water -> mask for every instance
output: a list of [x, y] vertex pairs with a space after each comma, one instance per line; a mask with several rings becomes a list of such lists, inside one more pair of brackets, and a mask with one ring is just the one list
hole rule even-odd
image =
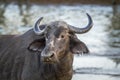
[[44, 18], [42, 22], [43, 23], [48, 23], [52, 21], [61, 20], [63, 20], [72, 25], [79, 27], [84, 27], [87, 23], [87, 17], [85, 13], [87, 12], [88, 13], [92, 16], [94, 22], [94, 26], [88, 33], [84, 34], [77, 34], [77, 35], [81, 41], [85, 42], [88, 47], [90, 51], [90, 55], [82, 55], [84, 56], [79, 55], [75, 55], [73, 67], [74, 69], [74, 75], [72, 80], [119, 80], [120, 78], [120, 6], [110, 6], [90, 5], [71, 5], [73, 6], [67, 5], [32, 5], [28, 6], [24, 5], [11, 4], [5, 5], [6, 4], [1, 4], [0, 7], [0, 34], [21, 34], [32, 28], [35, 22], [39, 17], [43, 16]]

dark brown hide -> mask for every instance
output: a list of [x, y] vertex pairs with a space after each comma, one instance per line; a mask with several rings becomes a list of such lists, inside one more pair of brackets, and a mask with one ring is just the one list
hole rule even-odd
[[[85, 44], [79, 40], [75, 34], [70, 32], [69, 31], [69, 30], [66, 23], [57, 21], [45, 26], [52, 26], [43, 34], [45, 35], [36, 35], [32, 29], [21, 35], [15, 36], [4, 36], [0, 37], [0, 80], [71, 80], [73, 71], [72, 65], [73, 63], [73, 54], [78, 53], [87, 53], [89, 52]], [[53, 55], [50, 54], [55, 54]], [[49, 56], [49, 60], [48, 58]]]

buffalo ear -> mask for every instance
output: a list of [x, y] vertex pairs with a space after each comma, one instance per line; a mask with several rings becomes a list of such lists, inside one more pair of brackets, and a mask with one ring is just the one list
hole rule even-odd
[[89, 53], [89, 51], [87, 47], [83, 42], [78, 39], [76, 35], [72, 36], [70, 38], [70, 49], [72, 53], [77, 54], [84, 54], [82, 53], [86, 54], [84, 53]]
[[45, 40], [43, 39], [41, 40], [36, 40], [34, 41], [28, 46], [28, 50], [36, 52], [39, 51], [37, 52], [42, 52], [43, 48], [44, 50], [45, 44]]

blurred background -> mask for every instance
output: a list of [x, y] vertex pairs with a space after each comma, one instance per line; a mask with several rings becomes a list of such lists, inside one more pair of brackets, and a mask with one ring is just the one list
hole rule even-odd
[[73, 69], [74, 67], [74, 72], [73, 79], [71, 80], [120, 80], [120, 0], [0, 0], [0, 35], [15, 34], [22, 34], [33, 27], [34, 24], [37, 19], [42, 16], [44, 17], [42, 23], [47, 23], [58, 20], [62, 20], [67, 22], [69, 24], [80, 27], [85, 27], [83, 26], [87, 25], [88, 20], [87, 19], [86, 12], [90, 14], [92, 17], [94, 22], [94, 26], [93, 27], [88, 33], [84, 34], [77, 34], [80, 40], [84, 42], [88, 47], [90, 51], [90, 55], [75, 55], [74, 60]]

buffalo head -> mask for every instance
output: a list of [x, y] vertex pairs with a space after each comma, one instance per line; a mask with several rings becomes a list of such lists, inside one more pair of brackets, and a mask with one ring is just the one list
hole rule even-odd
[[33, 42], [29, 47], [30, 49], [34, 51], [38, 51], [41, 55], [41, 60], [44, 62], [51, 62], [49, 63], [59, 62], [59, 60], [63, 58], [66, 54], [75, 53], [88, 53], [89, 51], [85, 44], [81, 41], [79, 40], [75, 34], [75, 33], [80, 34], [85, 33], [89, 31], [93, 25], [93, 22], [89, 14], [87, 14], [88, 19], [89, 21], [88, 25], [83, 28], [80, 28], [72, 26], [63, 21], [56, 21], [49, 24], [40, 25], [41, 20], [43, 19], [42, 17], [37, 20], [35, 24], [34, 29], [35, 34], [40, 35], [38, 36], [43, 36], [43, 39]]

